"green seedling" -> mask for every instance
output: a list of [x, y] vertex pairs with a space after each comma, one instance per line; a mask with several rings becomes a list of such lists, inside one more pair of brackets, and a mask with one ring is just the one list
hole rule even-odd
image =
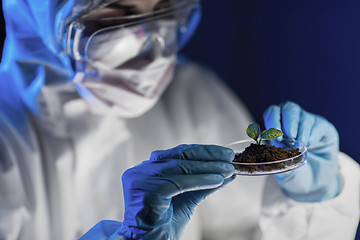
[[284, 135], [282, 131], [277, 129], [273, 128], [268, 129], [261, 132], [259, 124], [258, 125], [255, 121], [254, 123], [250, 124], [247, 129], [246, 131], [248, 136], [256, 141], [257, 144], [260, 145], [262, 139], [269, 140], [275, 139], [279, 137]]

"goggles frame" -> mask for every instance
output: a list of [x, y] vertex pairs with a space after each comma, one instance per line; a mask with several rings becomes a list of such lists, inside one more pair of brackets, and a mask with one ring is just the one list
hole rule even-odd
[[178, 27], [178, 34], [185, 34], [187, 30], [187, 21], [193, 11], [200, 9], [200, 0], [182, 0], [167, 8], [163, 8], [156, 11], [133, 15], [124, 16], [117, 18], [107, 18], [107, 17], [99, 19], [81, 19], [71, 22], [66, 39], [66, 54], [79, 61], [87, 59], [87, 47], [92, 37], [100, 32], [108, 30], [130, 27], [136, 25], [144, 24], [144, 23], [170, 17], [173, 19], [180, 19]]

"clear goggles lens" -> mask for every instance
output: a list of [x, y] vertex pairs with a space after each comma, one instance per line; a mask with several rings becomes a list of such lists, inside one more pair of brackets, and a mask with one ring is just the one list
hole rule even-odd
[[159, 55], [165, 56], [169, 56], [177, 51], [178, 44], [183, 42], [188, 37], [189, 31], [189, 27], [192, 23], [194, 18], [200, 7], [198, 0], [180, 0], [170, 7], [154, 11], [154, 12], [117, 18], [101, 18], [103, 19], [76, 21], [71, 23], [68, 34], [66, 45], [67, 53], [76, 60], [84, 60], [100, 64], [102, 63], [112, 68], [116, 68], [121, 65], [131, 62], [135, 62], [139, 63], [139, 58], [143, 61], [151, 61]]

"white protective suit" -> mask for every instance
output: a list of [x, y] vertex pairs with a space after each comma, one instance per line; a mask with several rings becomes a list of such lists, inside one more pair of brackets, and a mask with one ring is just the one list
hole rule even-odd
[[[60, 54], [61, 48], [56, 41], [56, 36], [69, 19], [100, 4], [100, 0], [84, 1], [78, 0], [62, 2], [46, 0], [38, 1], [34, 0], [20, 1], [3, 1], [7, 30], [7, 35], [0, 75], [0, 239], [53, 240], [68, 240], [77, 238], [102, 219], [122, 220], [124, 210], [121, 181], [121, 175], [127, 169], [147, 159], [153, 150], [170, 148], [182, 143], [209, 143], [223, 145], [245, 138], [245, 130], [251, 119], [246, 109], [213, 73], [196, 64], [185, 61], [177, 67], [175, 78], [156, 106], [139, 118], [127, 120], [104, 116], [97, 116], [90, 113], [86, 104], [78, 95], [70, 80], [73, 74], [70, 70], [68, 58]], [[343, 187], [339, 196], [331, 200], [319, 203], [304, 203], [296, 202], [284, 196], [272, 176], [250, 177], [239, 177], [232, 183], [205, 200], [197, 210], [183, 237], [188, 240], [205, 239], [281, 239], [306, 239], [349, 240], [354, 238], [359, 216], [359, 193], [360, 183], [359, 166], [350, 158], [341, 152], [339, 159]]]

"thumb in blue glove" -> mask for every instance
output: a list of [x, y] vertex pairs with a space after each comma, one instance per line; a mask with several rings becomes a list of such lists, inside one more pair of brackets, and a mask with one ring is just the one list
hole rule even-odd
[[126, 171], [123, 175], [123, 183], [125, 203], [125, 216], [123, 224], [118, 234], [131, 239], [179, 239], [182, 231], [189, 220], [195, 209], [207, 196], [234, 179], [234, 168], [230, 163], [234, 158], [234, 152], [230, 149], [218, 146], [210, 145], [181, 145], [171, 149], [162, 151], [156, 151], [151, 154], [150, 160], [144, 162], [137, 166]]
[[276, 179], [279, 183], [286, 195], [298, 201], [309, 202], [317, 202], [333, 198], [339, 194], [341, 186], [338, 170], [338, 164], [339, 140], [338, 134], [334, 126], [322, 117], [307, 112], [298, 105], [292, 102], [288, 102], [275, 106], [271, 106], [265, 111], [263, 116], [266, 128], [276, 128], [282, 130], [286, 138], [295, 139], [302, 142], [308, 146], [308, 163], [300, 168], [287, 172], [275, 175]]

